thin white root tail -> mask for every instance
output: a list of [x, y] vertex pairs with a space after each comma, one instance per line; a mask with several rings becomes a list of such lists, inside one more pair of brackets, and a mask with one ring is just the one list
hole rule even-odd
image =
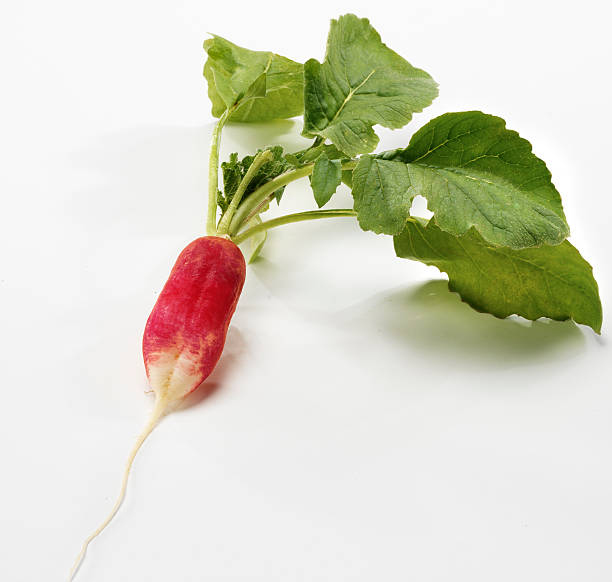
[[70, 572], [68, 582], [71, 582], [78, 571], [86, 554], [89, 545], [110, 523], [120, 508], [125, 497], [130, 471], [134, 460], [139, 450], [146, 439], [151, 433], [166, 410], [168, 403], [164, 398], [157, 397], [155, 404], [148, 422], [138, 437], [128, 457], [123, 475], [120, 491], [115, 503], [109, 514], [99, 527], [85, 540]]

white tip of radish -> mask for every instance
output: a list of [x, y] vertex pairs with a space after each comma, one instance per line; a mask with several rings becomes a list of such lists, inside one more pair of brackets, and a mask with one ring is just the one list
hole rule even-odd
[[201, 384], [205, 377], [202, 371], [200, 363], [202, 359], [202, 354], [188, 349], [179, 350], [174, 347], [157, 353], [150, 354], [148, 358], [147, 367], [149, 382], [158, 397], [171, 403], [181, 399], [194, 390]]

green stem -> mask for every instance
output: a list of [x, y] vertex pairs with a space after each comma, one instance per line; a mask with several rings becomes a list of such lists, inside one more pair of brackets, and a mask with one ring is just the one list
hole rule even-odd
[[226, 109], [219, 119], [213, 130], [211, 144], [209, 162], [208, 195], [208, 203], [207, 214], [206, 231], [208, 235], [217, 235], [216, 227], [217, 205], [218, 179], [220, 138], [223, 127], [231, 114], [234, 110], [233, 106], [232, 108]]
[[[312, 174], [314, 167], [314, 162], [280, 175], [272, 180], [264, 184], [256, 190], [238, 207], [231, 221], [228, 231], [229, 235], [234, 235], [238, 233], [243, 224], [259, 213], [264, 206], [270, 201], [275, 191], [284, 186], [294, 181]], [[343, 170], [353, 169], [358, 161], [352, 160], [341, 165]]]
[[266, 204], [267, 198], [280, 188], [296, 180], [309, 175], [312, 173], [314, 164], [311, 164], [295, 169], [280, 175], [264, 184], [252, 193], [237, 210], [232, 219], [229, 230], [230, 235], [237, 233], [244, 222], [251, 218], [252, 212], [262, 206]]
[[266, 151], [257, 153], [245, 175], [239, 184], [229, 206], [223, 215], [218, 226], [217, 231], [219, 235], [227, 234], [232, 218], [238, 207], [248, 186], [260, 168], [265, 164], [274, 159], [273, 153], [269, 150], [264, 150]]
[[357, 213], [351, 209], [331, 209], [325, 210], [308, 211], [286, 215], [263, 222], [244, 231], [232, 239], [235, 244], [239, 244], [251, 237], [263, 231], [267, 231], [268, 229], [292, 223], [318, 219], [348, 216], [356, 216]]

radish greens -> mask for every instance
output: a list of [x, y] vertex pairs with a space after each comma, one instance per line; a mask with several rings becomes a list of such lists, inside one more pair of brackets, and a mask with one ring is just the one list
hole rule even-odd
[[[478, 111], [453, 112], [436, 117], [415, 133], [405, 148], [372, 154], [379, 141], [374, 126], [399, 129], [435, 100], [439, 87], [428, 73], [415, 67], [385, 45], [368, 20], [348, 13], [331, 22], [324, 61], [309, 59], [304, 65], [270, 52], [246, 50], [216, 35], [203, 44], [208, 56], [204, 69], [213, 115], [219, 119], [212, 138], [207, 233], [229, 236], [236, 244], [252, 238], [253, 259], [262, 250], [268, 229], [300, 221], [339, 217], [356, 218], [361, 229], [393, 236], [397, 256], [430, 264], [449, 275], [449, 288], [475, 309], [502, 318], [515, 314], [534, 320], [543, 317], [559, 320], [571, 319], [601, 332], [602, 313], [597, 284], [590, 266], [567, 240], [569, 231], [559, 195], [544, 162], [532, 153], [531, 143], [507, 127], [503, 119]], [[314, 140], [309, 148], [289, 154], [276, 145], [239, 160], [236, 153], [221, 165], [224, 189], [218, 190], [219, 138], [225, 122], [258, 122], [304, 116], [302, 135]], [[275, 199], [278, 204], [288, 183], [308, 176], [318, 209], [263, 220], [261, 216]], [[342, 182], [352, 189], [354, 208], [324, 209]], [[424, 197], [433, 216], [428, 221], [411, 215], [412, 202], [417, 195]]]

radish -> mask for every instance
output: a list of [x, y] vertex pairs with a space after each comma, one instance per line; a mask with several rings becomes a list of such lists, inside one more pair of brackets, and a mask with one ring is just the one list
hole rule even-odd
[[[157, 398], [151, 416], [129, 455], [118, 499], [103, 524], [86, 540], [72, 570], [71, 581], [90, 543], [110, 523], [124, 499], [131, 466], [142, 444], [171, 405], [197, 388], [211, 373], [221, 355], [227, 330], [245, 281], [245, 261], [237, 245], [250, 239], [252, 261], [265, 245], [268, 230], [293, 223], [339, 217], [356, 219], [363, 230], [392, 236], [396, 255], [435, 266], [448, 274], [450, 288], [475, 309], [502, 318], [515, 314], [534, 320], [543, 317], [586, 324], [600, 334], [602, 321], [601, 301], [591, 267], [565, 238], [569, 234], [560, 198], [544, 162], [531, 153], [531, 145], [500, 118], [477, 111], [449, 113], [436, 117], [415, 133], [404, 148], [373, 154], [378, 142], [374, 125], [398, 130], [435, 98], [438, 84], [423, 70], [417, 69], [385, 45], [368, 20], [349, 14], [332, 21], [324, 63], [311, 59], [303, 65], [273, 53], [244, 49], [216, 35], [203, 44], [209, 56], [203, 69], [217, 122], [213, 130], [210, 152], [206, 236], [195, 240], [181, 252], [145, 326], [143, 352], [147, 376]], [[315, 140], [307, 149], [287, 154], [280, 145], [269, 147], [240, 159], [235, 152], [221, 166], [224, 187], [219, 189], [219, 152], [222, 129], [228, 121], [259, 122], [305, 115], [302, 135]], [[308, 176], [318, 209], [261, 219], [275, 199], [279, 204], [289, 183]], [[324, 208], [343, 182], [352, 189], [353, 208]], [[417, 195], [426, 198], [433, 217], [428, 221], [412, 215], [412, 201]]]
[[125, 496], [130, 469], [138, 451], [159, 420], [171, 405], [195, 390], [212, 372], [222, 353], [228, 327], [243, 287], [246, 271], [245, 260], [239, 248], [227, 238], [207, 236], [194, 240], [180, 254], [160, 295], [146, 323], [143, 340], [143, 353], [147, 377], [155, 395], [155, 404], [147, 424], [137, 439], [127, 461], [118, 498], [104, 522], [86, 539], [71, 571], [69, 581], [73, 578], [86, 552], [89, 543], [103, 531], [116, 514]]
[[151, 314], [146, 325], [143, 340], [143, 354], [148, 378], [157, 398], [156, 408], [165, 410], [168, 404], [182, 398], [194, 390], [209, 376], [221, 356], [227, 331], [245, 280], [246, 266], [242, 253], [234, 243], [221, 237], [209, 236], [198, 238], [187, 246], [179, 256]]

